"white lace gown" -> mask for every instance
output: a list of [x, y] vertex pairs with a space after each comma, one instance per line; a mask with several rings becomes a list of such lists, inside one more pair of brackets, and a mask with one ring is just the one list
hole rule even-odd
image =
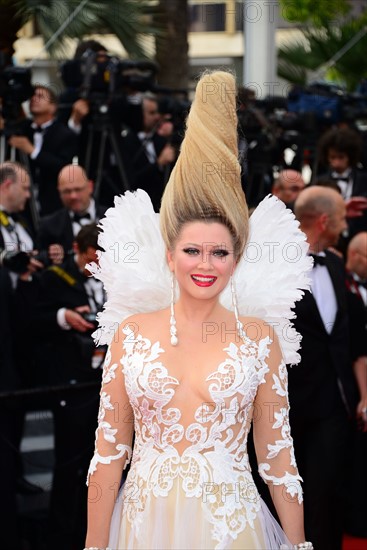
[[[90, 481], [96, 469], [121, 458], [132, 459], [126, 482], [117, 495], [110, 531], [109, 546], [113, 549], [169, 550], [220, 549], [275, 549], [291, 547], [283, 531], [268, 510], [259, 495], [252, 478], [246, 446], [252, 419], [266, 444], [264, 450], [258, 451], [259, 472], [265, 482], [284, 486], [284, 497], [302, 502], [302, 493], [294, 456], [288, 420], [287, 371], [283, 361], [275, 370], [268, 367], [267, 360], [271, 341], [268, 336], [257, 343], [247, 339], [243, 342], [231, 343], [223, 349], [223, 359], [192, 393], [187, 391], [164, 363], [164, 351], [158, 342], [152, 342], [142, 335], [135, 336], [131, 329], [125, 327], [118, 353], [109, 351], [105, 361], [95, 453], [90, 466]], [[262, 408], [256, 407], [255, 398], [260, 389], [262, 393]], [[133, 453], [131, 445], [134, 430], [135, 438]]]

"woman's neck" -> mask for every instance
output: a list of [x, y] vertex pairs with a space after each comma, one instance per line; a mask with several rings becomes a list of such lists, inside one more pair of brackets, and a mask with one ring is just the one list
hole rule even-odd
[[215, 319], [219, 317], [222, 310], [224, 309], [217, 298], [212, 300], [200, 300], [181, 297], [175, 305], [175, 316], [182, 316], [188, 323], [200, 324], [206, 321]]

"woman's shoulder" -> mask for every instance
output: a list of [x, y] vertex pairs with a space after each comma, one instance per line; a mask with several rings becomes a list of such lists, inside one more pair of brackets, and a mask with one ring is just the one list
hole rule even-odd
[[143, 335], [148, 337], [156, 332], [158, 327], [160, 327], [162, 322], [169, 322], [169, 308], [165, 309], [146, 313], [138, 313], [130, 316], [121, 322], [119, 328], [124, 334], [133, 332], [137, 336], [138, 334]]
[[254, 341], [258, 342], [269, 336], [271, 342], [277, 341], [277, 337], [274, 324], [272, 324], [262, 318], [249, 316], [240, 316], [239, 319], [243, 326], [244, 331], [247, 337]]

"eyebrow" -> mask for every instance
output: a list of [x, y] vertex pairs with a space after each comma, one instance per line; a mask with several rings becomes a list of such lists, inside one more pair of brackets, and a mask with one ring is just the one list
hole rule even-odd
[[188, 242], [190, 243], [183, 243], [182, 246], [194, 246], [200, 248], [202, 248], [204, 244], [204, 246], [210, 246], [219, 248], [220, 247], [229, 249], [228, 245], [225, 243], [220, 243], [208, 242], [200, 244], [194, 243]]

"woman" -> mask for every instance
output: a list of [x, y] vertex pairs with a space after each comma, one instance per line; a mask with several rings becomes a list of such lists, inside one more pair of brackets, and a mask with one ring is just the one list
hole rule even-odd
[[[170, 307], [153, 311], [143, 291], [140, 313], [125, 319], [116, 332], [105, 364], [95, 454], [91, 462], [89, 482], [89, 525], [86, 543], [87, 548], [187, 549], [194, 548], [262, 549], [287, 547], [312, 548], [304, 539], [301, 489], [288, 425], [287, 374], [276, 336], [269, 325], [257, 318], [239, 316], [232, 276], [243, 253], [248, 234], [247, 206], [240, 184], [240, 171], [237, 159], [237, 146], [234, 78], [228, 73], [216, 72], [202, 77], [187, 122], [187, 130], [178, 161], [165, 190], [160, 215], [161, 229], [172, 279]], [[265, 507], [253, 483], [246, 450], [246, 442], [252, 419], [260, 474], [271, 486], [273, 498], [284, 532]], [[231, 287], [234, 312], [224, 308], [219, 299], [227, 285]], [[157, 282], [151, 276], [152, 302], [157, 303], [161, 271], [156, 271]], [[132, 457], [131, 467], [122, 490], [118, 493], [122, 471]], [[146, 249], [132, 269], [136, 279], [143, 268]], [[133, 302], [133, 286], [140, 287], [131, 277], [131, 290]], [[134, 452], [131, 448], [134, 430], [135, 435]], [[177, 283], [180, 298], [175, 299]]]

